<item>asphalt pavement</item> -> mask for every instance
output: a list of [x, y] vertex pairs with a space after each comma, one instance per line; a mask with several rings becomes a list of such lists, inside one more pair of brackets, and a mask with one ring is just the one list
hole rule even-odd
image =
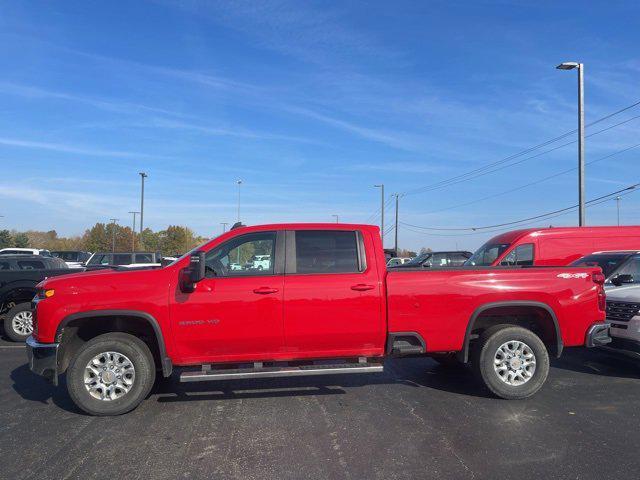
[[138, 409], [121, 417], [98, 418], [85, 415], [71, 403], [63, 383], [57, 388], [29, 372], [24, 346], [0, 341], [0, 478], [5, 479], [250, 479], [584, 479], [637, 478], [640, 465], [640, 364], [597, 351], [568, 350], [560, 361], [554, 361], [547, 384], [535, 397], [522, 401], [503, 401], [487, 395], [466, 369], [447, 369], [426, 358], [388, 360], [385, 373], [301, 378], [181, 384], [175, 379], [160, 381]]

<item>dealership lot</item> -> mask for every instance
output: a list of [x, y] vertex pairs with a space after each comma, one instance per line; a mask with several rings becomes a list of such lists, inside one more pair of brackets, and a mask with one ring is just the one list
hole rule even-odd
[[24, 347], [4, 341], [0, 342], [0, 449], [3, 453], [0, 477], [8, 479], [45, 478], [137, 478], [164, 479], [187, 478], [472, 478], [606, 478], [634, 476], [640, 464], [637, 454], [640, 443], [640, 365], [595, 351], [573, 350], [553, 365], [547, 385], [534, 397], [524, 401], [502, 401], [484, 395], [467, 370], [446, 370], [429, 359], [389, 360], [384, 374], [186, 384], [158, 384], [149, 398], [136, 410], [122, 417], [100, 418], [83, 415], [72, 403], [62, 385], [58, 390], [28, 370]]

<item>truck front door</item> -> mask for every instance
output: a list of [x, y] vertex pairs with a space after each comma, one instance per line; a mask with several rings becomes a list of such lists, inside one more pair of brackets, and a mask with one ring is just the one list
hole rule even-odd
[[382, 297], [382, 287], [373, 256], [366, 256], [365, 251], [373, 251], [373, 240], [361, 232], [352, 230], [298, 230], [287, 232], [284, 305], [286, 351], [298, 357], [374, 356], [383, 354], [386, 335]]
[[[249, 233], [235, 237], [212, 249], [206, 255], [206, 278], [200, 281], [193, 293], [183, 293], [176, 289], [176, 296], [171, 305], [172, 326], [178, 352], [183, 360], [195, 362], [205, 362], [269, 359], [283, 351], [283, 306], [284, 232], [265, 231]], [[256, 255], [264, 255], [267, 259], [257, 268], [251, 260]]]

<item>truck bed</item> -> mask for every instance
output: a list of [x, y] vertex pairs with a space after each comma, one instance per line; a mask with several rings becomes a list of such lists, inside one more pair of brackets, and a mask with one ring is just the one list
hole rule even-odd
[[520, 308], [524, 306], [535, 306], [540, 315], [548, 315], [556, 320], [563, 346], [584, 345], [586, 332], [591, 324], [604, 319], [604, 313], [600, 312], [597, 318], [590, 318], [585, 312], [594, 312], [592, 307], [597, 300], [598, 290], [592, 279], [593, 274], [601, 273], [596, 267], [452, 267], [428, 269], [389, 269], [386, 278], [388, 325], [389, 332], [416, 332], [423, 338], [428, 352], [458, 351], [462, 349], [465, 336], [475, 317], [505, 314], [519, 315]]

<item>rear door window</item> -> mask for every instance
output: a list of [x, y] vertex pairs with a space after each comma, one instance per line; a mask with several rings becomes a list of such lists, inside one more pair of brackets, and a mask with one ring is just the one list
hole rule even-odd
[[141, 254], [135, 254], [135, 262], [133, 263], [154, 263], [153, 256], [153, 254], [148, 253], [145, 253]]
[[353, 231], [323, 231], [301, 230], [295, 232], [295, 272], [289, 273], [307, 274], [330, 273], [356, 273], [361, 271], [357, 233]]
[[32, 270], [45, 269], [44, 263], [42, 261], [34, 260], [18, 260], [17, 264], [18, 264], [19, 269], [24, 270]]
[[448, 266], [448, 261], [447, 254], [445, 253], [434, 253], [432, 257], [432, 266], [435, 267], [444, 267]]
[[132, 263], [131, 258], [132, 256], [129, 254], [113, 254], [113, 260], [112, 264], [115, 265], [128, 265]]
[[468, 256], [461, 253], [451, 253], [453, 254], [449, 254], [449, 265], [452, 266], [460, 266], [464, 264], [465, 262], [469, 257]]

